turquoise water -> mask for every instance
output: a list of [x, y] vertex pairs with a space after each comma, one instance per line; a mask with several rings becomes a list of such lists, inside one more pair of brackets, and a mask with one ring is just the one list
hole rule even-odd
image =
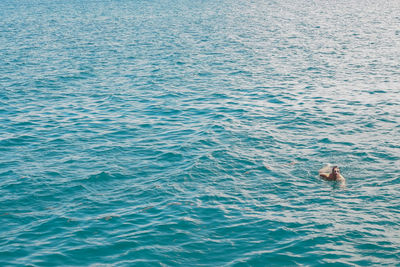
[[[157, 1], [101, 0], [76, 1], [58, 0], [2, 0], [0, 7], [0, 265], [66, 266], [243, 266], [319, 265], [324, 264], [398, 266], [400, 261], [400, 60], [400, 2], [396, 0], [380, 1], [305, 1], [161, 0]], [[338, 164], [347, 180], [346, 188], [318, 178], [318, 170], [326, 163]]]

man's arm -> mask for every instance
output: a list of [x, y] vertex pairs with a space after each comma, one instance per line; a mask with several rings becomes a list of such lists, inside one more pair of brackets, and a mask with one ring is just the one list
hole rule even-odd
[[319, 173], [320, 177], [321, 177], [325, 179], [329, 179], [329, 174], [323, 173]]

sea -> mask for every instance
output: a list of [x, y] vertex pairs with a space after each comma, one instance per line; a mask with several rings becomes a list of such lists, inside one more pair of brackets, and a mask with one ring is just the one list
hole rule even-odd
[[[0, 5], [0, 266], [386, 266], [400, 266], [400, 1], [395, 0], [79, 0], [1, 0]], [[318, 172], [325, 164], [337, 165], [346, 179], [346, 185], [320, 179]]]

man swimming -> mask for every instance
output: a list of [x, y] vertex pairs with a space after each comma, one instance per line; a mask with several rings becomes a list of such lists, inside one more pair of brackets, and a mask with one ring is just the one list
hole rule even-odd
[[[340, 168], [337, 166], [330, 167], [329, 165], [328, 165], [323, 168], [319, 170], [319, 175], [326, 180], [331, 181], [336, 181], [345, 182], [345, 178], [340, 174]], [[327, 172], [331, 167], [331, 173]]]

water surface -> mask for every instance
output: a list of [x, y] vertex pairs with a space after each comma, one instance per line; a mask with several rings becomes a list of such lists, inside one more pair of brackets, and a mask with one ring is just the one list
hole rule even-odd
[[[233, 1], [229, 0], [213, 1], [160, 0], [156, 1], [101, 0], [75, 1], [57, 0], [4, 1], [0, 5], [0, 265], [58, 265], [79, 266], [105, 264], [120, 266], [215, 266], [316, 265], [333, 263], [345, 265], [398, 265], [400, 258], [400, 206], [398, 198], [400, 191], [400, 103], [400, 5], [398, 1]], [[347, 180], [346, 188], [319, 179], [317, 171], [325, 163], [338, 164]]]

